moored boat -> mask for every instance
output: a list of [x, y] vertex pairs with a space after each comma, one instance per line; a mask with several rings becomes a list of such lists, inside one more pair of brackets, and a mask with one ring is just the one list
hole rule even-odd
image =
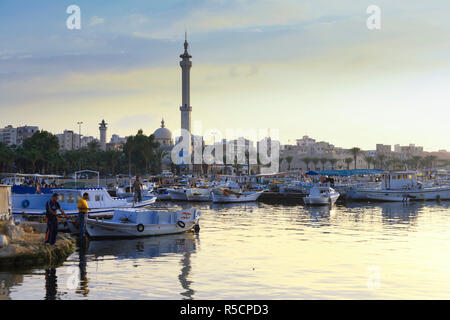
[[189, 201], [210, 201], [211, 199], [211, 190], [206, 188], [191, 188], [186, 190], [186, 194], [188, 202]]
[[421, 183], [417, 181], [417, 173], [413, 171], [400, 171], [387, 173], [382, 176], [382, 185], [378, 188], [357, 188], [349, 190], [347, 195], [347, 199], [358, 200], [387, 201], [394, 202], [401, 202], [413, 200], [450, 200], [450, 186], [425, 186]]
[[167, 189], [168, 192], [170, 196], [171, 200], [178, 201], [186, 201], [188, 200], [185, 188], [174, 188], [172, 189]]
[[115, 238], [142, 237], [180, 233], [188, 231], [198, 227], [201, 212], [197, 208], [192, 208], [174, 212], [170, 212], [157, 210], [133, 209], [125, 209], [115, 210], [113, 218], [110, 220], [87, 219], [87, 233], [92, 238]]
[[332, 205], [336, 202], [340, 195], [340, 194], [330, 187], [315, 186], [310, 189], [308, 196], [304, 197], [303, 199], [305, 203], [305, 204], [312, 205]]
[[[155, 202], [157, 197], [153, 197], [133, 204], [133, 202], [125, 199], [118, 199], [110, 196], [106, 189], [102, 188], [90, 188], [88, 189], [56, 189], [53, 191], [59, 194], [59, 201], [61, 208], [65, 211], [67, 215], [73, 215], [78, 213], [77, 205], [78, 201], [84, 193], [89, 193], [89, 199], [87, 202], [90, 209], [89, 211], [89, 215], [96, 214], [105, 214], [110, 213], [116, 208], [139, 208], [147, 206]], [[14, 214], [37, 215], [45, 215], [46, 211], [46, 204], [51, 198], [52, 194], [14, 194], [12, 197]]]
[[223, 203], [250, 202], [257, 201], [260, 196], [264, 191], [252, 192], [251, 191], [247, 192], [235, 192], [231, 190], [227, 189], [220, 188], [216, 188], [211, 191], [211, 198], [214, 203]]

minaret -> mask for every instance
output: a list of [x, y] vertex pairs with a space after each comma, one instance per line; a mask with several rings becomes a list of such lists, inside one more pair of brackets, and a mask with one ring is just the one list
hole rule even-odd
[[106, 140], [107, 128], [107, 124], [104, 119], [103, 121], [99, 124], [101, 126], [99, 127], [100, 133], [100, 150], [105, 151], [106, 151]]
[[190, 61], [191, 55], [189, 55], [188, 50], [187, 33], [185, 33], [184, 52], [180, 57], [183, 60], [179, 62], [182, 69], [182, 106], [180, 107], [181, 115], [181, 128], [191, 132], [191, 119], [190, 115], [192, 108], [190, 105], [190, 70], [192, 66], [192, 62]]

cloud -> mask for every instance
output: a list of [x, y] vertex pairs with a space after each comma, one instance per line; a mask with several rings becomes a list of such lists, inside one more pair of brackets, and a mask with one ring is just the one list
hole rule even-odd
[[102, 24], [105, 22], [105, 19], [97, 16], [93, 16], [90, 21], [89, 24], [90, 27]]

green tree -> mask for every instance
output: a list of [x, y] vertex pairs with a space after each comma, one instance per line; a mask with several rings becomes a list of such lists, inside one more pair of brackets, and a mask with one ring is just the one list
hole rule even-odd
[[287, 155], [286, 160], [288, 163], [288, 171], [290, 171], [291, 167], [291, 163], [293, 159], [293, 156], [288, 156]]
[[353, 147], [347, 151], [347, 153], [352, 155], [353, 157], [354, 165], [354, 169], [358, 168], [357, 167], [357, 157], [362, 154], [362, 153], [361, 149], [357, 147]]
[[335, 170], [335, 167], [338, 161], [338, 159], [332, 158], [330, 159], [329, 160], [330, 164], [332, 165], [332, 169]]
[[309, 163], [310, 164], [312, 160], [310, 157], [305, 157], [301, 160], [306, 164], [307, 168], [307, 171], [311, 170], [310, 169]]
[[345, 158], [344, 162], [347, 164], [347, 170], [351, 170], [348, 168], [350, 168], [350, 164], [354, 161], [353, 160], [352, 158]]
[[374, 162], [374, 158], [373, 157], [369, 155], [365, 155], [364, 158], [365, 161], [367, 165], [367, 169], [370, 169], [371, 164]]
[[328, 161], [328, 159], [326, 158], [319, 158], [319, 160], [322, 165], [322, 170], [325, 170], [325, 166]]

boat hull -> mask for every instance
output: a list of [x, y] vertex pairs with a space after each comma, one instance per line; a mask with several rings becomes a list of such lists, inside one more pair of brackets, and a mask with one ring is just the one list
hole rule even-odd
[[264, 191], [259, 191], [261, 192], [254, 192], [256, 193], [237, 195], [233, 194], [227, 195], [219, 195], [213, 192], [211, 194], [211, 198], [214, 203], [229, 203], [248, 202], [252, 202], [257, 201], [260, 196], [263, 192]]
[[168, 190], [171, 200], [178, 201], [186, 201], [188, 200], [187, 195], [185, 191], [186, 190]]
[[446, 188], [436, 188], [413, 190], [356, 190], [350, 199], [361, 200], [383, 201], [390, 202], [418, 201], [445, 200], [450, 200], [450, 187]]
[[331, 195], [333, 196], [325, 197], [310, 197], [308, 196], [303, 198], [305, 204], [310, 205], [331, 205], [335, 204], [335, 203], [339, 197], [339, 195]]
[[131, 223], [125, 223], [112, 220], [107, 220], [87, 219], [87, 234], [92, 238], [131, 238], [155, 236], [181, 233], [192, 230], [199, 223], [200, 213], [194, 209], [192, 210], [167, 214], [165, 223], [151, 223], [138, 224], [137, 222]]

